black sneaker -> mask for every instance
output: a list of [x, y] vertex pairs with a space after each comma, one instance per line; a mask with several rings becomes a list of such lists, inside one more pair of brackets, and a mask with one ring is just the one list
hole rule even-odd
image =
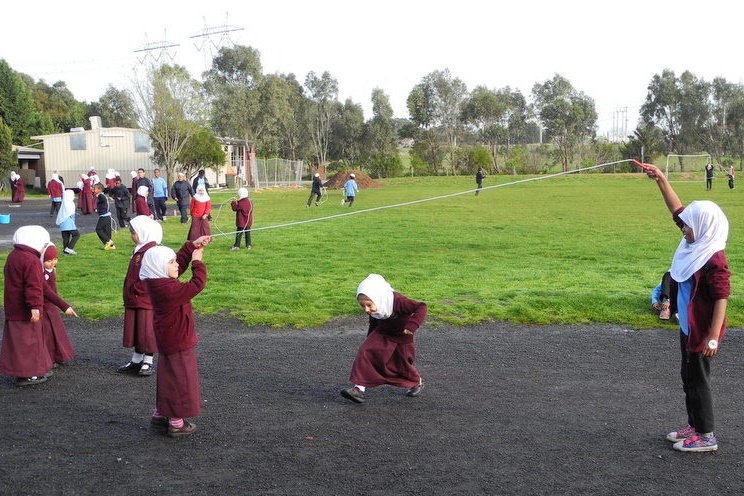
[[47, 381], [47, 376], [34, 376], [29, 378], [17, 378], [16, 382], [16, 386], [22, 387], [32, 385], [40, 384]]
[[351, 388], [342, 390], [341, 393], [343, 397], [348, 399], [355, 403], [359, 404], [364, 403], [365, 399], [364, 394], [360, 389], [356, 387]]
[[406, 395], [410, 397], [417, 397], [420, 395], [423, 388], [423, 382], [422, 382], [417, 386], [415, 386], [410, 388], [406, 391]]
[[118, 368], [117, 372], [121, 373], [130, 374], [135, 374], [139, 373], [140, 369], [142, 366], [143, 362], [134, 362], [130, 361], [125, 365]]

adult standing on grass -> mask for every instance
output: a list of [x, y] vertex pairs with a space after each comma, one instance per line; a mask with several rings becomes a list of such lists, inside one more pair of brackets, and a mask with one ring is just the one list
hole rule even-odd
[[479, 168], [476, 174], [476, 182], [477, 186], [475, 194], [476, 196], [479, 194], [479, 190], [482, 189], [483, 184], [483, 180], [485, 177], [485, 173], [483, 167], [479, 167]]
[[712, 190], [712, 184], [714, 176], [714, 169], [713, 164], [709, 163], [705, 165], [706, 185], [706, 190]]
[[667, 439], [675, 443], [673, 448], [680, 451], [716, 451], [718, 446], [714, 430], [713, 397], [710, 382], [710, 368], [713, 357], [718, 353], [726, 331], [726, 317], [727, 301], [730, 294], [730, 273], [724, 250], [727, 240], [729, 228], [728, 220], [718, 205], [710, 201], [693, 201], [685, 208], [664, 174], [655, 166], [650, 165], [646, 171], [648, 176], [656, 181], [663, 198], [677, 225], [682, 231], [683, 237], [674, 255], [670, 271], [672, 277], [678, 284], [677, 303], [680, 328], [681, 372], [687, 412], [687, 425], [667, 435]]
[[4, 317], [3, 336], [0, 345], [0, 374], [16, 377], [16, 386], [29, 386], [47, 381], [47, 373], [52, 369], [53, 363], [44, 339], [42, 319], [44, 304], [44, 272], [41, 257], [50, 241], [49, 233], [42, 227], [37, 225], [21, 226], [15, 232], [13, 238], [13, 249], [7, 257], [4, 268]]
[[164, 220], [165, 216], [167, 215], [166, 210], [166, 202], [168, 195], [168, 188], [166, 180], [161, 177], [160, 169], [154, 169], [154, 177], [152, 181], [154, 190], [153, 192], [154, 206], [154, 215], [156, 220], [160, 221]]
[[358, 186], [355, 180], [355, 176], [352, 172], [343, 187], [345, 197], [340, 204], [343, 205], [348, 202], [350, 209], [355, 199], [355, 196], [358, 190]]
[[180, 214], [180, 221], [183, 225], [188, 222], [188, 210], [191, 199], [194, 194], [192, 187], [186, 179], [186, 175], [182, 172], [177, 173], [177, 180], [171, 188], [171, 196], [176, 203]]

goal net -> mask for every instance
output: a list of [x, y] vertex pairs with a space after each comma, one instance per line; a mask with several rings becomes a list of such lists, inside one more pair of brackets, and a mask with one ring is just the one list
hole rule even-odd
[[250, 178], [246, 178], [251, 185], [256, 189], [270, 187], [300, 187], [302, 178], [304, 164], [302, 160], [289, 160], [277, 158], [266, 159], [258, 158], [254, 158], [250, 160]]
[[697, 172], [704, 175], [705, 165], [709, 163], [712, 163], [710, 154], [671, 154], [667, 156], [666, 163], [666, 172], [667, 177], [670, 172]]

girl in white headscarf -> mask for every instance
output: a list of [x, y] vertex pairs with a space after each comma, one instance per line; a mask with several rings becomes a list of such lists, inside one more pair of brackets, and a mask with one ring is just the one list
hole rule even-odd
[[16, 385], [24, 386], [42, 383], [48, 379], [46, 375], [54, 366], [44, 339], [41, 316], [44, 304], [44, 271], [41, 257], [50, 241], [49, 233], [41, 226], [31, 225], [18, 228], [13, 237], [13, 249], [7, 256], [4, 268], [4, 316], [3, 337], [0, 346], [0, 374], [16, 377]]
[[357, 301], [369, 318], [369, 324], [367, 337], [360, 347], [353, 363], [350, 379], [354, 386], [341, 391], [342, 396], [356, 403], [364, 403], [366, 388], [385, 384], [406, 388], [406, 395], [410, 397], [418, 397], [423, 387], [423, 382], [419, 373], [413, 364], [415, 359], [414, 334], [425, 320], [427, 313], [427, 307], [425, 303], [413, 300], [395, 291], [381, 275], [371, 274], [357, 287]]
[[211, 200], [205, 185], [201, 184], [196, 187], [195, 193], [191, 200], [190, 207], [190, 213], [192, 217], [192, 222], [189, 231], [187, 239], [192, 240], [196, 239], [202, 236], [207, 236], [211, 235], [211, 228], [209, 224], [211, 217]]
[[245, 243], [246, 249], [252, 249], [251, 234], [250, 230], [253, 220], [253, 204], [249, 197], [247, 188], [242, 187], [238, 189], [238, 199], [233, 198], [231, 202], [231, 209], [236, 213], [236, 236], [234, 244], [231, 250], [239, 250], [241, 242], [241, 237], [245, 234]]
[[70, 255], [75, 255], [78, 253], [73, 249], [80, 236], [80, 234], [75, 222], [76, 210], [74, 199], [74, 192], [71, 190], [65, 190], [62, 194], [62, 202], [56, 218], [56, 223], [61, 231], [63, 246], [63, 253]]
[[160, 352], [156, 392], [156, 405], [151, 420], [152, 425], [168, 429], [168, 436], [175, 437], [191, 434], [196, 430], [196, 425], [183, 418], [199, 416], [202, 401], [198, 373], [196, 353], [197, 338], [191, 299], [205, 288], [207, 277], [206, 267], [202, 262], [203, 249], [196, 249], [191, 252], [192, 279], [188, 282], [180, 282], [178, 278], [188, 266], [188, 261], [182, 264], [178, 261], [176, 253], [168, 247], [156, 246], [146, 252], [143, 258], [139, 277], [144, 281], [153, 300], [158, 302], [154, 307], [153, 321], [158, 348]]
[[724, 251], [728, 237], [729, 225], [727, 218], [718, 205], [710, 201], [695, 201], [684, 207], [663, 172], [653, 165], [646, 170], [648, 176], [656, 180], [664, 200], [676, 223], [683, 233], [683, 237], [674, 255], [670, 272], [673, 279], [678, 283], [677, 304], [680, 327], [681, 373], [687, 411], [687, 423], [683, 428], [669, 433], [666, 438], [675, 443], [673, 448], [680, 451], [715, 451], [718, 447], [714, 429], [713, 401], [709, 375], [711, 360], [719, 350], [726, 331], [726, 315], [727, 301], [730, 295], [730, 272]]
[[20, 203], [24, 201], [25, 197], [25, 186], [23, 178], [18, 174], [14, 170], [10, 174], [10, 183], [12, 194], [11, 201], [14, 203]]
[[137, 188], [136, 192], [136, 196], [134, 202], [134, 211], [137, 215], [141, 215], [148, 216], [153, 218], [153, 215], [151, 211], [148, 202], [149, 187], [142, 185]]

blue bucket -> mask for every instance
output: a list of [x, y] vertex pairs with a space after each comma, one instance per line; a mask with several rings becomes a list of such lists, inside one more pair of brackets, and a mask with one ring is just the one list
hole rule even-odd
[[0, 214], [0, 224], [10, 224], [10, 222], [11, 216], [8, 214]]

